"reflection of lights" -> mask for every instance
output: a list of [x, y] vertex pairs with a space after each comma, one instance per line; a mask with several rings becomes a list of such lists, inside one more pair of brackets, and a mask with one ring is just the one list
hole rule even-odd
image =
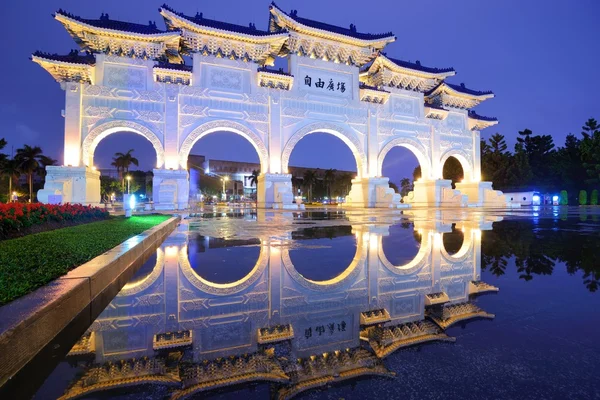
[[167, 257], [173, 257], [177, 256], [178, 252], [178, 250], [177, 246], [167, 246], [165, 250], [165, 253]]

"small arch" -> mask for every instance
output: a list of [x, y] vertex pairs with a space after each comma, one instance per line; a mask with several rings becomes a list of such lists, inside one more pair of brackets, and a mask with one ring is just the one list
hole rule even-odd
[[379, 236], [378, 251], [378, 256], [383, 265], [390, 271], [395, 274], [402, 275], [410, 275], [418, 272], [426, 265], [431, 247], [431, 241], [429, 233], [424, 235], [422, 235], [420, 247], [418, 252], [414, 259], [407, 263], [402, 265], [395, 265], [390, 262], [383, 250], [383, 237]]
[[160, 248], [156, 248], [156, 260], [155, 265], [153, 269], [150, 274], [145, 277], [141, 280], [133, 283], [126, 283], [116, 297], [125, 297], [140, 293], [150, 287], [161, 275], [163, 271], [164, 267], [164, 251]]
[[440, 164], [440, 174], [439, 178], [442, 178], [442, 170], [444, 165], [448, 158], [453, 157], [457, 159], [460, 163], [463, 169], [464, 177], [465, 180], [473, 180], [473, 169], [471, 161], [471, 155], [467, 152], [461, 149], [454, 148], [448, 150], [441, 156], [439, 166]]
[[239, 122], [227, 120], [213, 120], [202, 124], [193, 129], [184, 140], [179, 151], [179, 162], [180, 168], [187, 169], [187, 163], [188, 157], [195, 143], [203, 137], [213, 132], [226, 131], [235, 133], [240, 135], [249, 141], [253, 146], [257, 152], [260, 160], [262, 174], [269, 171], [268, 151], [266, 146], [261, 137], [249, 127]]
[[360, 178], [366, 173], [365, 169], [367, 165], [366, 155], [360, 140], [356, 133], [345, 127], [340, 125], [328, 122], [316, 122], [305, 126], [296, 131], [285, 144], [281, 157], [281, 169], [282, 173], [288, 173], [289, 161], [293, 150], [297, 143], [306, 136], [311, 134], [320, 132], [330, 134], [342, 140], [350, 149], [353, 154], [357, 164], [357, 177]]
[[[456, 224], [452, 224], [452, 228], [451, 232], [446, 232], [442, 233], [441, 242], [442, 242], [440, 247], [441, 253], [445, 260], [451, 263], [461, 262], [465, 260], [469, 257], [473, 242], [472, 237], [472, 231], [466, 231], [462, 228], [457, 227]], [[462, 235], [462, 242], [457, 250], [449, 252], [447, 248], [449, 245], [448, 240], [444, 240], [453, 234], [455, 239]], [[459, 246], [455, 246], [454, 250]]]
[[426, 148], [420, 143], [414, 139], [401, 137], [391, 140], [385, 144], [379, 153], [377, 163], [377, 172], [378, 176], [382, 176], [383, 163], [386, 156], [394, 147], [400, 146], [409, 149], [416, 157], [421, 167], [421, 176], [426, 179], [431, 178], [431, 162]]
[[82, 145], [82, 158], [84, 165], [89, 167], [93, 166], [93, 158], [95, 150], [101, 140], [113, 133], [120, 132], [132, 132], [145, 137], [151, 142], [156, 152], [157, 158], [157, 163], [156, 168], [160, 168], [164, 165], [165, 151], [161, 139], [149, 128], [137, 122], [126, 120], [112, 120], [98, 125], [91, 130], [89, 132], [84, 139]]

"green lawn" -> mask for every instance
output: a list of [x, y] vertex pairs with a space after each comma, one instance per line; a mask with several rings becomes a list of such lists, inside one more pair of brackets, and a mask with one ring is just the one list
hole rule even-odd
[[127, 239], [167, 220], [170, 216], [158, 215], [135, 216], [128, 219], [121, 217], [113, 217], [107, 220], [54, 230], [9, 240], [0, 241], [0, 305], [4, 304], [24, 295], [45, 284], [65, 274], [70, 270], [115, 247]]

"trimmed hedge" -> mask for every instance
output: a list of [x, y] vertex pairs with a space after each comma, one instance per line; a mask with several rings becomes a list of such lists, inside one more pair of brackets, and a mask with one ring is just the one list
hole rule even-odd
[[590, 205], [598, 205], [598, 190], [596, 189], [594, 189], [591, 193]]
[[582, 205], [587, 205], [587, 191], [585, 190], [580, 190], [579, 195], [579, 204]]
[[566, 190], [562, 190], [560, 193], [560, 205], [568, 205], [568, 194]]
[[52, 222], [57, 223], [85, 222], [105, 219], [109, 217], [108, 211], [97, 207], [93, 207], [76, 204], [53, 205], [38, 203], [10, 203], [8, 204], [0, 204], [0, 239], [11, 237], [25, 229], [35, 226]]
[[106, 220], [34, 234], [19, 238], [7, 240], [0, 242], [0, 305], [4, 304], [28, 293], [67, 273], [71, 269], [75, 268], [120, 244], [124, 241], [142, 232], [167, 220], [170, 216], [158, 215], [136, 216], [130, 218], [120, 217], [111, 217]]

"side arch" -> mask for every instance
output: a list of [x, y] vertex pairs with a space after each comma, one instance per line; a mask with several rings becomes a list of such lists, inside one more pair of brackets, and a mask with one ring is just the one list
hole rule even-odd
[[203, 123], [192, 130], [186, 137], [181, 145], [179, 153], [179, 164], [180, 168], [187, 169], [187, 160], [192, 148], [195, 143], [203, 137], [211, 133], [221, 131], [226, 131], [236, 133], [248, 140], [253, 146], [257, 152], [260, 160], [261, 168], [261, 173], [269, 172], [268, 152], [267, 148], [261, 137], [248, 126], [239, 122], [227, 120], [214, 120]]
[[349, 147], [355, 158], [357, 165], [357, 177], [359, 178], [364, 175], [367, 162], [366, 154], [362, 144], [356, 133], [345, 127], [340, 125], [328, 122], [316, 122], [304, 126], [294, 133], [284, 146], [281, 157], [281, 167], [282, 173], [288, 173], [289, 160], [292, 152], [297, 143], [309, 134], [320, 132], [331, 134], [339, 138]]
[[429, 234], [422, 235], [422, 241], [417, 255], [409, 262], [403, 265], [395, 265], [390, 262], [383, 249], [383, 237], [379, 236], [378, 251], [378, 256], [382, 264], [391, 272], [398, 275], [410, 275], [418, 272], [428, 263], [429, 255], [431, 251], [431, 240]]
[[155, 149], [157, 158], [157, 163], [156, 167], [160, 168], [164, 165], [165, 153], [162, 141], [151, 129], [137, 122], [128, 120], [112, 120], [100, 124], [93, 128], [85, 137], [82, 144], [82, 158], [84, 165], [89, 167], [93, 166], [93, 158], [96, 147], [103, 139], [111, 134], [118, 132], [132, 132], [143, 136], [149, 140]]
[[384, 160], [387, 154], [395, 147], [400, 146], [409, 149], [416, 157], [420, 164], [422, 177], [427, 178], [431, 178], [431, 160], [425, 147], [416, 140], [410, 138], [400, 137], [391, 140], [385, 144], [379, 153], [377, 163], [377, 172], [378, 176], [382, 176], [382, 169]]
[[460, 163], [463, 169], [464, 179], [469, 181], [473, 180], [473, 172], [472, 159], [471, 154], [461, 149], [457, 148], [451, 148], [443, 153], [440, 159], [439, 166], [440, 164], [440, 177], [442, 179], [443, 167], [448, 158], [453, 157], [457, 159]]

